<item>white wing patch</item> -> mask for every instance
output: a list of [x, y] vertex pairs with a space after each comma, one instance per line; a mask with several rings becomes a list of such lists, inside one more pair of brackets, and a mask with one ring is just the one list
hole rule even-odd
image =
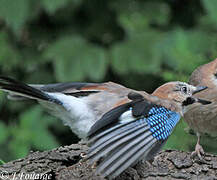
[[129, 110], [125, 112], [121, 115], [119, 119], [120, 123], [127, 123], [135, 120], [135, 116], [134, 118], [132, 114], [132, 109], [129, 109]]
[[85, 97], [81, 98], [78, 98], [60, 93], [47, 93], [51, 96], [61, 101], [62, 103], [62, 109], [61, 107], [60, 109], [61, 105], [56, 104], [47, 102], [40, 102], [43, 106], [47, 108], [50, 112], [53, 115], [59, 118], [63, 121], [65, 125], [69, 126], [73, 132], [77, 134], [80, 138], [86, 138], [88, 132], [91, 127], [95, 122], [96, 121], [96, 117], [94, 113], [88, 106]]

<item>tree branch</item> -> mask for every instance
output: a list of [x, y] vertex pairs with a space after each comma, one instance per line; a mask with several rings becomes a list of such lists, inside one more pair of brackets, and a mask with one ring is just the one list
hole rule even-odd
[[[26, 158], [13, 161], [0, 166], [0, 179], [20, 180], [35, 179], [42, 179], [46, 180], [50, 179], [54, 180], [77, 180], [75, 179], [84, 180], [101, 180], [105, 179], [99, 176], [94, 174], [94, 168], [90, 167], [87, 162], [82, 156], [87, 150], [87, 145], [79, 143], [81, 144], [73, 144], [69, 146], [61, 147], [50, 151], [40, 152], [34, 152], [28, 155]], [[150, 180], [155, 179], [217, 179], [217, 156], [209, 154], [205, 154], [204, 160], [200, 160], [197, 158], [191, 159], [190, 153], [173, 150], [167, 150], [161, 152], [154, 158], [153, 162], [141, 162], [134, 167], [128, 169], [118, 177], [117, 176], [116, 180], [138, 180], [146, 178]]]

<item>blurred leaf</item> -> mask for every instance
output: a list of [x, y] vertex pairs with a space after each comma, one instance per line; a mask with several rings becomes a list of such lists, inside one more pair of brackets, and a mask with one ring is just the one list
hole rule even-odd
[[105, 70], [107, 66], [104, 49], [91, 44], [87, 42], [83, 39], [78, 37], [69, 37], [67, 38], [63, 38], [59, 39], [56, 43], [52, 44], [45, 53], [44, 57], [56, 60], [55, 61], [55, 65], [54, 63], [57, 79], [60, 81], [77, 81], [82, 80], [87, 77], [93, 80], [99, 80], [103, 78], [105, 74]]
[[82, 66], [80, 61], [78, 60], [71, 60], [68, 58], [66, 59], [60, 59], [57, 61], [55, 61], [55, 71], [56, 77], [58, 81], [76, 81], [80, 81], [85, 78], [85, 74], [82, 72], [81, 67]]
[[5, 97], [5, 93], [2, 91], [0, 91], [0, 108], [4, 103], [6, 98]]
[[155, 73], [159, 71], [160, 65], [159, 57], [157, 52], [154, 51], [156, 50], [154, 47], [156, 42], [157, 42], [161, 39], [161, 35], [153, 31], [148, 31], [144, 33], [140, 33], [139, 35], [134, 35], [124, 42], [114, 45], [112, 51], [111, 50], [112, 56], [112, 66], [115, 70], [116, 72], [121, 74], [125, 74], [129, 71], [131, 71], [141, 73], [147, 72], [151, 73]]
[[188, 31], [187, 38], [188, 38], [189, 48], [195, 55], [195, 57], [198, 57], [197, 61], [195, 61], [195, 63], [194, 67], [204, 64], [206, 61], [207, 57], [212, 60], [212, 59], [216, 58], [217, 54], [216, 50], [217, 44], [217, 36], [213, 36], [211, 32], [209, 36], [207, 36], [208, 32], [200, 31], [202, 30], [198, 30], [196, 31]]
[[[11, 127], [11, 131], [13, 135], [13, 140], [10, 142], [10, 146], [11, 150], [15, 156], [20, 157], [20, 156], [24, 157], [29, 151], [31, 147], [35, 147], [40, 150], [44, 150], [53, 148], [58, 146], [59, 145], [55, 139], [54, 139], [50, 133], [47, 128], [49, 123], [51, 122], [48, 117], [48, 121], [46, 121], [48, 116], [44, 116], [40, 107], [39, 106], [35, 106], [31, 108], [30, 108], [25, 112], [21, 114], [20, 119], [20, 124], [17, 126]], [[22, 147], [17, 148], [18, 144], [22, 145], [20, 146]]]
[[4, 31], [0, 32], [0, 60], [0, 64], [2, 68], [3, 69], [7, 71], [12, 69], [11, 68], [17, 65], [19, 61], [18, 60], [20, 59], [20, 55], [18, 54], [17, 50], [14, 49], [9, 43], [8, 33], [7, 35]]
[[86, 76], [95, 81], [99, 81], [103, 79], [105, 75], [107, 67], [108, 67], [108, 63], [109, 63], [107, 59], [106, 60], [106, 55], [104, 51], [97, 48], [88, 48], [88, 51], [86, 52], [88, 56], [85, 63], [84, 67], [86, 72]]
[[177, 72], [172, 70], [168, 71], [170, 70], [163, 70], [165, 71], [161, 72], [162, 77], [167, 81], [180, 81], [187, 82], [189, 79], [189, 75], [185, 73], [179, 72]]
[[[158, 49], [158, 53], [161, 57], [161, 59], [165, 61], [164, 62], [169, 68], [173, 69], [174, 73], [177, 74], [177, 70], [179, 72], [185, 72], [189, 76], [191, 72], [195, 69], [200, 65], [206, 62], [207, 54], [208, 54], [212, 55], [214, 52], [216, 48], [216, 43], [215, 45], [217, 39], [213, 38], [207, 38], [204, 34], [199, 31], [186, 31], [178, 29], [178, 30], [171, 32], [167, 33], [165, 37], [164, 37], [161, 42], [160, 40], [157, 45]], [[171, 80], [171, 78], [167, 79], [164, 80]]]
[[41, 107], [37, 106], [33, 106], [33, 107], [28, 108], [28, 110], [27, 110], [21, 114], [20, 119], [20, 128], [24, 129], [25, 130], [34, 131], [32, 130], [38, 129], [35, 127], [40, 127], [41, 125], [41, 123], [40, 122], [43, 117], [42, 115], [42, 111]]
[[30, 1], [28, 0], [19, 0], [19, 3], [15, 3], [15, 1], [13, 0], [0, 0], [0, 15], [13, 30], [16, 34], [19, 34], [21, 32], [22, 28], [22, 27], [27, 20], [30, 12]]
[[62, 1], [58, 0], [51, 0], [53, 1], [47, 0], [41, 0], [41, 3], [46, 10], [51, 14], [53, 13], [58, 9], [64, 7], [62, 6], [66, 6], [66, 4], [70, 1], [68, 0], [60, 0]]
[[25, 142], [26, 141], [21, 141], [19, 137], [16, 140], [16, 138], [10, 141], [9, 143], [9, 147], [14, 157], [16, 158], [20, 157], [18, 158], [23, 158], [29, 153], [30, 149], [30, 144]]
[[31, 133], [30, 129], [27, 130], [20, 127], [16, 125], [11, 125], [10, 128], [11, 136], [12, 136], [10, 141], [9, 142], [9, 148], [14, 157], [18, 157], [20, 158], [24, 157], [29, 153], [31, 144]]
[[[49, 124], [49, 118], [42, 114], [42, 110], [41, 107], [37, 106], [36, 106], [24, 113], [21, 118], [21, 128], [23, 128], [27, 130], [30, 130], [29, 134], [31, 138], [31, 144], [41, 150], [50, 149], [58, 146], [58, 144], [51, 134], [48, 130], [47, 127]], [[48, 118], [48, 122], [47, 119], [47, 117]]]
[[2, 165], [6, 163], [4, 161], [0, 159], [0, 165]]
[[152, 1], [145, 4], [145, 8], [143, 10], [148, 18], [149, 19], [149, 23], [159, 25], [167, 25], [169, 21], [170, 16], [170, 9], [167, 3], [163, 1], [162, 2]]
[[202, 1], [207, 12], [209, 17], [211, 18], [214, 23], [215, 21], [216, 27], [217, 25], [217, 13], [216, 9], [217, 5], [217, 1], [215, 0], [202, 0]]
[[8, 137], [8, 129], [5, 125], [4, 123], [0, 122], [0, 144], [2, 144]]
[[[46, 128], [42, 127], [38, 129], [36, 130], [38, 131], [33, 131], [32, 137], [32, 141], [33, 147], [34, 147], [41, 150], [45, 150], [54, 148], [59, 146], [58, 142], [57, 141], [54, 137]], [[39, 132], [41, 133], [38, 133]]]
[[140, 1], [140, 2], [128, 0], [124, 1], [114, 1], [113, 6], [118, 12], [119, 16], [119, 20], [120, 24], [124, 27], [125, 31], [130, 34], [136, 33], [140, 33], [144, 32], [145, 29], [149, 27], [150, 24], [160, 25], [164, 25], [168, 23], [170, 11], [168, 4], [163, 2], [153, 2], [155, 1], [149, 2], [151, 1], [147, 2]]
[[[163, 57], [164, 60], [165, 58], [165, 63], [167, 63], [172, 68], [179, 69], [183, 69], [187, 71], [188, 72], [192, 70], [192, 66], [196, 66], [195, 61], [198, 60], [199, 56], [197, 57], [195, 57], [193, 53], [190, 49], [189, 44], [189, 40], [187, 35], [188, 34], [183, 31], [176, 31], [169, 34], [167, 35], [165, 40], [161, 42], [163, 44], [162, 45], [159, 49], [160, 52], [161, 50]], [[186, 63], [188, 63], [188, 66], [186, 66]]]

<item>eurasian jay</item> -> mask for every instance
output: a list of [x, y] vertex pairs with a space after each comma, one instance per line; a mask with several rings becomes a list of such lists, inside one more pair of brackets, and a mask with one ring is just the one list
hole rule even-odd
[[[188, 106], [192, 104], [201, 104], [205, 105], [211, 103], [208, 101], [194, 98], [191, 94], [204, 90], [205, 86], [198, 86], [199, 88], [180, 82], [170, 82], [161, 86], [154, 91], [153, 95], [158, 97], [157, 101], [153, 101], [151, 96], [147, 96], [145, 97], [138, 94], [130, 93], [127, 97], [133, 101], [125, 103], [111, 110], [102, 116], [102, 118], [95, 123], [91, 128], [88, 134], [89, 144], [91, 146], [88, 152], [88, 158], [92, 164], [98, 164], [97, 167], [96, 172], [104, 177], [108, 177], [109, 179], [113, 179], [129, 167], [134, 165], [141, 160], [150, 160], [161, 148], [165, 143], [183, 114], [185, 114], [188, 110]], [[162, 99], [167, 100], [167, 105]], [[156, 102], [160, 99], [160, 104]]]
[[[144, 91], [136, 91], [112, 82], [102, 83], [62, 83], [42, 85], [38, 85], [32, 84], [28, 85], [10, 78], [8, 77], [0, 77], [0, 89], [9, 92], [8, 98], [13, 100], [17, 100], [32, 99], [37, 100], [41, 105], [47, 109], [50, 114], [55, 116], [61, 119], [65, 125], [69, 126], [76, 135], [81, 138], [86, 138], [88, 132], [93, 124], [98, 120], [107, 112], [117, 106], [130, 102], [131, 100], [128, 96], [129, 93], [134, 93], [143, 96], [144, 98], [153, 102], [156, 104], [164, 104], [164, 106], [169, 108], [173, 110], [180, 111], [179, 107], [171, 105], [172, 104], [164, 99], [169, 99], [168, 96], [175, 95], [179, 92], [193, 93], [186, 90], [195, 90], [193, 86], [190, 86], [184, 83], [175, 82], [177, 85], [175, 90], [170, 92], [171, 88], [167, 88], [167, 85], [164, 85], [159, 88], [152, 95], [150, 95]], [[173, 85], [170, 82], [169, 85]]]
[[9, 91], [9, 98], [17, 100], [28, 98], [35, 99], [50, 111], [54, 115], [63, 120], [67, 125], [71, 127], [72, 131], [82, 138], [88, 137], [90, 148], [87, 156], [91, 163], [98, 162], [97, 172], [106, 177], [113, 178], [117, 176], [126, 169], [142, 159], [149, 159], [160, 150], [161, 146], [164, 144], [183, 114], [188, 111], [188, 106], [195, 103], [205, 104], [209, 104], [210, 102], [198, 98], [194, 98], [192, 95], [208, 88], [204, 86], [197, 87], [181, 82], [170, 82], [163, 85], [156, 89], [151, 95], [143, 91], [136, 91], [111, 82], [98, 84], [99, 83], [66, 83], [43, 85], [28, 85], [6, 77], [0, 77], [0, 90]]
[[199, 93], [194, 97], [201, 98], [202, 98], [212, 102], [212, 103], [206, 106], [202, 106], [199, 104], [193, 104], [189, 107], [189, 111], [184, 115], [184, 119], [190, 127], [192, 129], [196, 132], [198, 138], [197, 143], [195, 147], [195, 151], [191, 154], [197, 154], [201, 159], [201, 154], [204, 154], [204, 150], [200, 144], [200, 136], [204, 134], [208, 134], [208, 135], [217, 137], [217, 58], [209, 63], [201, 66], [196, 69], [192, 74], [190, 78], [189, 82], [191, 85], [198, 86], [203, 85], [209, 87], [204, 91]]

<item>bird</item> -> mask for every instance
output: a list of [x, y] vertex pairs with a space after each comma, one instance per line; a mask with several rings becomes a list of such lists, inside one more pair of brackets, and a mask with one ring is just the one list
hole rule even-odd
[[[143, 96], [134, 92], [128, 94], [128, 97], [131, 101], [120, 105], [112, 109], [102, 116], [103, 117], [93, 125], [88, 133], [88, 144], [90, 147], [87, 156], [89, 163], [96, 166], [96, 173], [101, 175], [106, 178], [111, 179], [116, 177], [129, 167], [134, 165], [141, 160], [148, 160], [152, 159], [165, 143], [182, 116], [188, 111], [188, 106], [192, 104], [198, 104], [207, 105], [212, 102], [204, 100], [203, 99], [195, 98], [191, 95], [201, 92], [207, 88], [204, 86], [197, 86], [197, 87], [181, 82], [169, 82], [159, 87], [149, 96]], [[157, 104], [159, 100], [167, 100], [170, 106], [164, 104], [164, 101]], [[152, 96], [157, 97], [157, 101], [153, 101]]]
[[217, 57], [216, 59], [206, 64], [200, 66], [193, 71], [189, 79], [189, 84], [196, 86], [198, 86], [203, 85], [208, 87], [207, 89], [202, 92], [196, 94], [195, 97], [204, 99], [212, 102], [212, 103], [206, 106], [202, 106], [199, 104], [193, 104], [189, 106], [189, 110], [184, 116], [184, 121], [187, 122], [188, 126], [196, 133], [197, 137], [197, 142], [195, 148], [195, 149], [192, 153], [192, 155], [196, 155], [201, 159], [205, 152], [203, 148], [200, 144], [200, 140], [201, 136], [206, 135], [208, 135], [212, 137], [217, 137]]
[[[72, 132], [76, 134], [79, 138], [84, 139], [87, 137], [88, 132], [92, 126], [98, 120], [107, 112], [116, 107], [122, 104], [127, 103], [131, 101], [128, 97], [128, 93], [134, 93], [150, 99], [157, 104], [164, 104], [164, 106], [176, 111], [177, 106], [171, 107], [171, 103], [162, 96], [163, 92], [161, 92], [162, 89], [165, 90], [164, 85], [162, 88], [158, 89], [151, 95], [150, 95], [144, 91], [137, 91], [123, 86], [114, 82], [96, 83], [72, 82], [61, 83], [47, 84], [26, 84], [9, 77], [4, 76], [0, 76], [0, 90], [4, 91], [9, 92], [8, 98], [12, 100], [23, 100], [32, 99], [38, 101], [51, 115], [55, 116], [63, 121], [64, 125], [71, 127]], [[183, 84], [183, 91], [186, 91], [186, 86], [188, 85]], [[177, 85], [177, 88], [182, 88], [182, 82], [181, 85]], [[161, 99], [157, 98], [158, 95]]]
[[100, 83], [79, 83], [72, 82], [41, 85], [42, 84], [26, 84], [8, 77], [0, 76], [0, 89], [9, 93], [8, 98], [14, 100], [19, 100], [32, 99], [36, 100], [53, 115], [62, 119], [64, 123], [70, 127], [73, 132], [81, 138], [87, 140], [90, 147], [87, 156], [90, 164], [99, 160], [103, 159], [96, 172], [111, 179], [117, 176], [130, 166], [137, 163], [142, 158], [146, 160], [151, 159], [160, 149], [165, 143], [175, 126], [183, 115], [188, 110], [188, 106], [195, 103], [206, 105], [211, 102], [191, 96], [205, 90], [207, 86], [195, 86], [182, 82], [169, 82], [159, 87], [151, 95], [143, 91], [137, 91], [112, 82]]

